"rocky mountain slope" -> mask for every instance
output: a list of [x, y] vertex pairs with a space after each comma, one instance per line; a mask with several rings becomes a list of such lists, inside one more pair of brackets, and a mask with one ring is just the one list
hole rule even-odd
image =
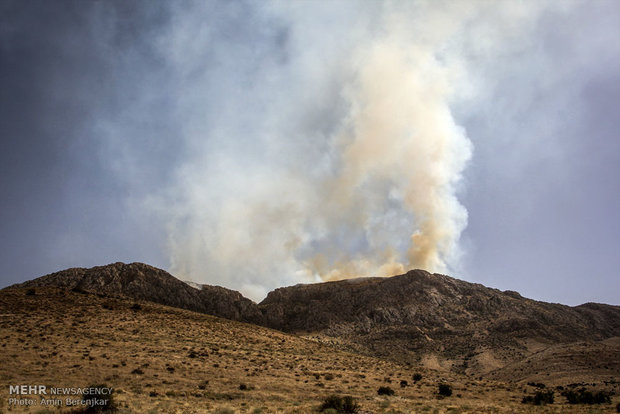
[[[606, 346], [593, 343], [620, 336], [620, 307], [591, 303], [573, 307], [530, 300], [510, 291], [505, 292], [438, 274], [417, 270], [389, 278], [363, 278], [315, 284], [303, 284], [274, 290], [258, 305], [235, 291], [216, 286], [202, 285], [201, 289], [190, 286], [162, 270], [141, 263], [115, 264], [88, 269], [78, 268], [58, 272], [15, 286], [19, 288], [54, 287], [148, 301], [240, 321], [248, 322], [338, 345], [359, 353], [387, 358], [403, 363], [478, 375], [514, 376], [516, 369], [522, 379], [538, 375], [532, 367], [544, 365], [545, 358], [554, 356], [554, 352], [540, 353], [549, 347], [586, 341], [593, 346], [574, 347], [579, 356], [570, 363], [587, 371], [592, 358], [602, 358], [593, 354]], [[538, 353], [536, 364], [514, 365]], [[613, 370], [616, 365], [604, 360], [601, 375]], [[568, 348], [560, 348], [566, 354]]]
[[201, 289], [190, 286], [163, 270], [141, 263], [126, 264], [118, 262], [104, 266], [89, 268], [73, 268], [57, 272], [20, 284], [12, 286], [18, 288], [55, 287], [78, 291], [93, 292], [108, 296], [121, 296], [139, 300], [143, 300], [235, 320], [241, 320], [251, 322], [262, 322], [262, 315], [254, 302], [242, 296], [239, 292], [217, 286], [203, 285]]
[[600, 304], [586, 304], [576, 307], [540, 302], [524, 298], [515, 292], [504, 292], [449, 277], [420, 270], [414, 270], [403, 275], [386, 278], [367, 278], [281, 288], [272, 292], [259, 305], [268, 326], [288, 332], [321, 333], [327, 341], [331, 337], [346, 341], [357, 348], [374, 354], [411, 362], [419, 362], [475, 374], [488, 372], [525, 357], [540, 349], [550, 345], [587, 340], [594, 341], [620, 336], [620, 307]]
[[[19, 398], [34, 398], [34, 406], [9, 405], [10, 386], [17, 384], [43, 384], [49, 387], [87, 387], [95, 384], [113, 388], [113, 397], [119, 413], [283, 413], [316, 413], [321, 403], [330, 395], [351, 396], [361, 405], [360, 414], [401, 413], [494, 413], [543, 412], [520, 402], [525, 395], [535, 395], [535, 386], [467, 377], [458, 373], [432, 370], [343, 351], [335, 347], [265, 328], [153, 303], [39, 286], [33, 292], [25, 287], [0, 290], [0, 413], [77, 413], [86, 411], [62, 406], [42, 406], [39, 395], [20, 395]], [[590, 406], [570, 406], [554, 385], [545, 379], [547, 388], [557, 391], [554, 404], [544, 407], [545, 413], [575, 413], [610, 412], [608, 403], [597, 410]], [[593, 391], [603, 390], [615, 393], [613, 404], [620, 402], [620, 386], [587, 377], [583, 384], [577, 384], [569, 389], [578, 389], [583, 385]], [[450, 384], [453, 396], [439, 398], [438, 384]], [[392, 396], [378, 395], [379, 387], [388, 387], [396, 393]], [[81, 395], [58, 395], [64, 405], [65, 398], [80, 399]]]

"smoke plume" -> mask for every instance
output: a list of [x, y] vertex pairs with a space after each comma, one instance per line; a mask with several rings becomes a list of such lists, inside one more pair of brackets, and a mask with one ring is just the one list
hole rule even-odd
[[455, 122], [452, 106], [476, 95], [476, 81], [467, 70], [473, 56], [482, 56], [495, 50], [497, 39], [519, 35], [540, 11], [518, 3], [452, 2], [425, 1], [408, 3], [298, 3], [269, 3], [257, 9], [222, 2], [215, 8], [198, 3], [189, 8], [173, 9], [171, 27], [157, 39], [157, 46], [176, 82], [178, 132], [188, 157], [175, 169], [173, 184], [147, 199], [147, 207], [168, 223], [171, 271], [179, 277], [238, 289], [257, 300], [274, 287], [294, 283], [364, 276], [389, 276], [414, 268], [443, 272], [457, 269], [460, 255], [459, 238], [467, 223], [467, 211], [458, 199], [464, 171], [472, 155], [472, 145], [464, 129]]

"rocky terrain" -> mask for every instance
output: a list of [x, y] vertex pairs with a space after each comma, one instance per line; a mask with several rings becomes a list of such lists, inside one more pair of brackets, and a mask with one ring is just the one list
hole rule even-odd
[[[438, 274], [433, 274], [420, 270], [414, 270], [403, 275], [386, 278], [366, 278], [280, 288], [270, 293], [259, 305], [267, 326], [288, 332], [323, 335], [353, 344], [357, 349], [371, 354], [413, 363], [421, 363], [438, 368], [446, 368], [475, 375], [484, 374], [522, 359], [549, 346], [583, 341], [594, 342], [620, 336], [620, 307], [590, 303], [575, 307], [535, 301], [521, 297], [517, 292], [504, 292]], [[616, 362], [608, 372], [619, 372], [620, 365]]]
[[[32, 407], [9, 404], [9, 385], [32, 384], [66, 388], [98, 386], [113, 388], [112, 401], [120, 413], [201, 413], [224, 414], [317, 413], [329, 396], [351, 396], [359, 407], [359, 414], [400, 413], [601, 413], [614, 411], [620, 397], [612, 395], [609, 403], [597, 405], [569, 404], [562, 390], [578, 390], [584, 387], [593, 392], [619, 393], [618, 384], [607, 381], [580, 380], [556, 386], [549, 381], [530, 383], [474, 378], [458, 373], [431, 369], [345, 351], [339, 346], [257, 326], [149, 302], [112, 295], [48, 287], [11, 287], [0, 291], [0, 412], [28, 412], [33, 413], [86, 412], [77, 407], [43, 405], [41, 395], [24, 394], [17, 397], [35, 401]], [[554, 393], [554, 402], [544, 407], [521, 403], [523, 398], [537, 395], [542, 390]], [[49, 392], [45, 399], [66, 401], [67, 396]], [[70, 399], [81, 401], [82, 395], [69, 395]], [[440, 385], [452, 392], [439, 394]], [[533, 364], [540, 363], [532, 356]]]
[[93, 292], [110, 296], [128, 297], [138, 300], [143, 300], [235, 320], [242, 320], [252, 322], [262, 322], [262, 315], [254, 302], [242, 296], [239, 292], [218, 286], [202, 285], [202, 289], [195, 288], [181, 281], [163, 270], [141, 263], [124, 264], [120, 262], [91, 268], [73, 268], [46, 275], [14, 286], [24, 288], [49, 287], [55, 287], [84, 292]]
[[220, 287], [205, 285], [193, 287], [162, 270], [140, 263], [116, 263], [90, 269], [77, 268], [58, 272], [14, 286], [18, 288], [54, 287], [80, 292], [93, 292], [101, 295], [147, 301], [263, 326], [336, 346], [349, 351], [386, 359], [411, 366], [418, 366], [482, 377], [526, 382], [536, 380], [543, 376], [556, 379], [559, 384], [568, 378], [586, 373], [589, 378], [615, 381], [620, 370], [620, 344], [612, 339], [620, 336], [620, 307], [590, 303], [574, 307], [531, 300], [510, 291], [505, 292], [438, 274], [417, 270], [389, 278], [364, 278], [314, 284], [303, 284], [274, 290], [258, 305], [237, 292]]

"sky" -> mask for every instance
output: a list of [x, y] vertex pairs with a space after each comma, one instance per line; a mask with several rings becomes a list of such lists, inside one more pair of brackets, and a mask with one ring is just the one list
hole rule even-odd
[[620, 303], [620, 3], [616, 1], [370, 1], [258, 2], [230, 1], [0, 0], [0, 288], [69, 267], [88, 267], [115, 262], [144, 262], [167, 270], [182, 279], [228, 287], [258, 301], [275, 287], [361, 276], [390, 276], [418, 267], [545, 301], [575, 305], [587, 302]]

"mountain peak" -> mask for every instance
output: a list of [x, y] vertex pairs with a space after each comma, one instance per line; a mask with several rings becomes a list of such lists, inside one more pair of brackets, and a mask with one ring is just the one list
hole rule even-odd
[[29, 288], [48, 286], [107, 295], [128, 297], [138, 300], [143, 300], [222, 317], [235, 320], [252, 321], [260, 321], [260, 312], [255, 303], [244, 297], [238, 292], [218, 286], [202, 285], [201, 289], [195, 288], [180, 280], [163, 270], [143, 263], [136, 262], [128, 264], [117, 262], [111, 264], [89, 268], [72, 268], [46, 275], [24, 283], [12, 286]]

